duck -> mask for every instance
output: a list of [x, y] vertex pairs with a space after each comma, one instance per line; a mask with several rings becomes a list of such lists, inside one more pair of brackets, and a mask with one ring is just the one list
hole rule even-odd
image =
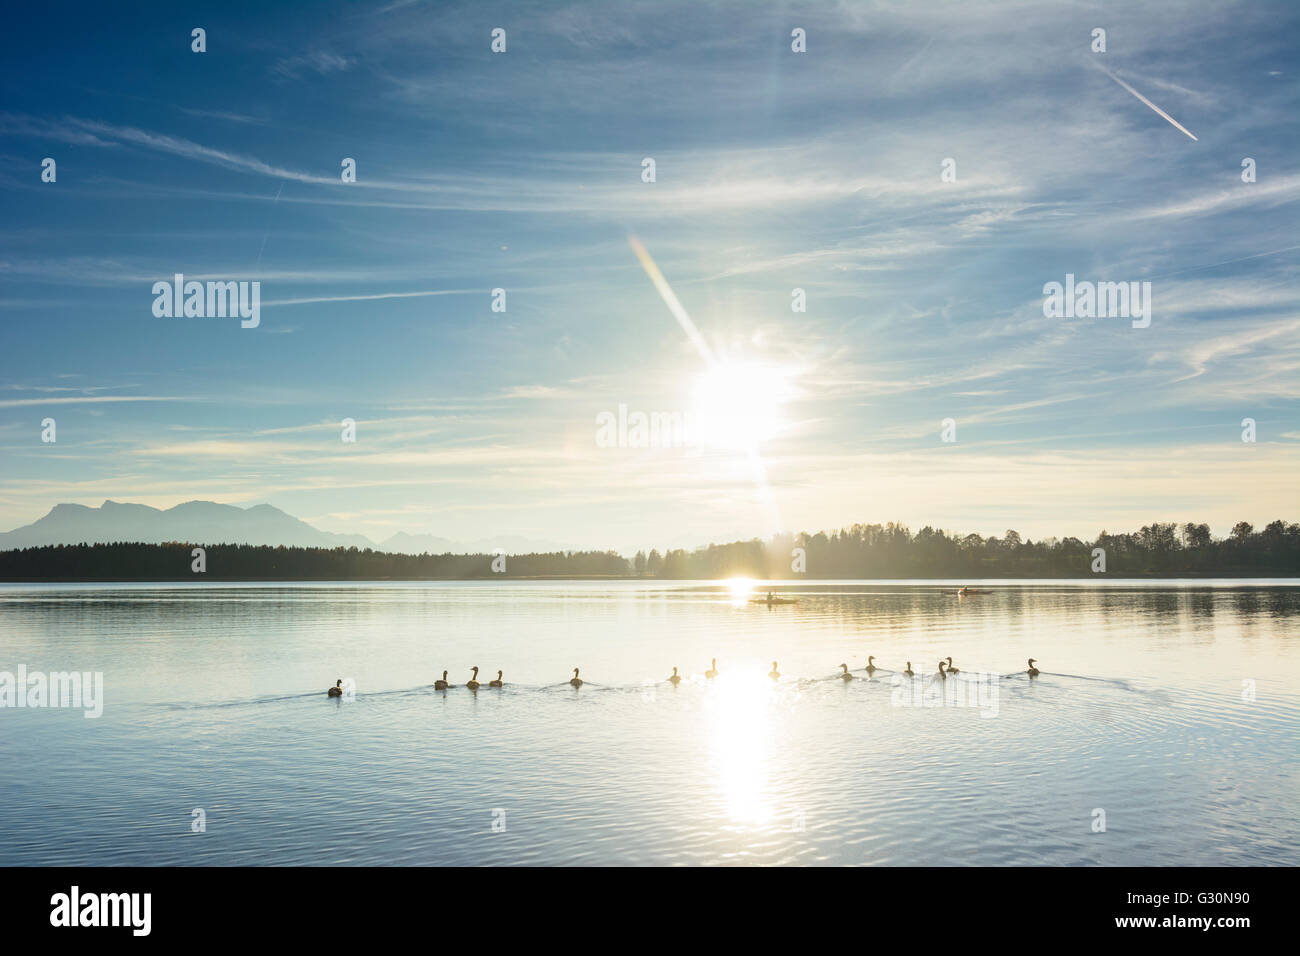
[[579, 669], [575, 667], [573, 672], [574, 676], [569, 682], [571, 686], [578, 688], [582, 686], [584, 682], [579, 676]]
[[768, 676], [773, 680], [778, 680], [781, 676], [778, 670], [778, 666], [777, 661], [772, 661], [772, 669]]
[[328, 689], [328, 696], [333, 697], [340, 697], [343, 695], [343, 691], [341, 687], [342, 681], [339, 678], [335, 686]]
[[945, 679], [948, 675], [945, 671], [945, 662], [941, 659], [938, 664], [939, 669], [938, 671], [938, 675], [941, 679]]
[[855, 678], [849, 672], [847, 664], [841, 663], [842, 673], [843, 674], [839, 675], [842, 680], [847, 682], [852, 680]]
[[452, 686], [448, 683], [447, 679], [448, 671], [444, 670], [442, 673], [442, 678], [435, 680], [434, 688], [438, 690], [445, 690]]
[[1038, 668], [1035, 667], [1035, 659], [1028, 659], [1028, 668], [1027, 673], [1030, 678], [1038, 676], [1040, 672]]
[[911, 677], [915, 676], [913, 671], [912, 666], [910, 661], [907, 661], [907, 666], [904, 672], [903, 672], [905, 676]]
[[477, 680], [477, 674], [480, 669], [476, 666], [472, 668], [474, 673], [471, 679], [467, 682], [466, 687], [471, 690], [479, 690], [480, 684]]
[[674, 665], [672, 675], [668, 678], [669, 682], [676, 686], [680, 683], [681, 679], [678, 673], [678, 668]]
[[704, 676], [709, 679], [715, 679], [718, 675], [718, 671], [716, 665], [716, 658], [711, 658], [711, 668], [705, 672]]
[[502, 678], [503, 674], [502, 670], [498, 670], [498, 674], [497, 678], [490, 681], [489, 683], [489, 687], [498, 688], [503, 688], [503, 682]]
[[868, 663], [864, 669], [869, 675], [874, 674], [874, 671], [877, 669], [873, 663], [874, 659], [874, 655], [869, 655], [868, 659]]
[[956, 674], [960, 671], [952, 665], [952, 658], [949, 656], [947, 659], [947, 673], [952, 674]]

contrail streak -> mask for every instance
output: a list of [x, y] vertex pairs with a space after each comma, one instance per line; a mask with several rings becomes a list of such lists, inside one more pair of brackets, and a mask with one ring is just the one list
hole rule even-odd
[[1103, 67], [1103, 71], [1113, 80], [1178, 129], [1197, 142], [1197, 137], [1175, 120], [1167, 113], [1140, 93], [1130, 85]]
[[382, 293], [312, 297], [266, 301], [262, 303], [262, 307], [341, 302], [361, 301], [469, 294], [482, 292], [482, 289], [453, 289], [451, 290], [435, 290], [393, 293]]
[[260, 274], [260, 264], [267, 239], [269, 236], [270, 227], [269, 222], [271, 213], [274, 211], [274, 206], [277, 204], [283, 189], [283, 183], [281, 183], [274, 200], [271, 212], [268, 215], [268, 224], [259, 248], [259, 253], [255, 270], [255, 274]]
[[635, 236], [629, 235], [628, 241], [663, 300], [679, 323], [696, 349], [711, 367], [714, 363], [714, 358], [711, 350], [644, 246]]

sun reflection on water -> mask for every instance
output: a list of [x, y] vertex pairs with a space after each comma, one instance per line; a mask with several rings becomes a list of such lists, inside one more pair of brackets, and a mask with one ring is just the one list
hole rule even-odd
[[738, 577], [729, 579], [724, 582], [728, 589], [732, 603], [737, 606], [744, 605], [753, 592], [755, 581], [749, 578]]
[[765, 825], [773, 821], [775, 814], [771, 790], [772, 767], [768, 744], [772, 730], [775, 687], [758, 664], [754, 664], [721, 674], [712, 682], [705, 714], [717, 775], [717, 785], [729, 822], [738, 827]]

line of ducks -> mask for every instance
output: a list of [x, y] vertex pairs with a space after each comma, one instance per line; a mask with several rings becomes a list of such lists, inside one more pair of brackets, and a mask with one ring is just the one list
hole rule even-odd
[[[435, 681], [433, 686], [437, 690], [445, 690], [456, 686], [447, 681], [448, 671], [444, 670], [442, 674], [442, 678]], [[472, 668], [473, 674], [471, 678], [465, 685], [469, 690], [478, 690], [481, 685], [477, 678], [480, 669], [476, 666]], [[487, 686], [491, 688], [500, 688], [504, 686], [503, 679], [503, 671], [498, 670], [497, 677], [489, 681]]]
[[[938, 676], [943, 679], [950, 675], [959, 674], [960, 670], [952, 664], [954, 659], [950, 656], [938, 662]], [[1040, 672], [1036, 665], [1036, 659], [1027, 659], [1028, 668], [1025, 673], [1031, 678], [1039, 676]], [[840, 663], [842, 671], [839, 677], [844, 681], [850, 681], [855, 679], [847, 664]], [[869, 655], [867, 665], [863, 668], [870, 678], [878, 669], [874, 664], [874, 655]], [[772, 661], [772, 670], [768, 675], [770, 679], [777, 680], [781, 676], [778, 669], [778, 661]], [[903, 674], [908, 677], [916, 676], [912, 668], [912, 662], [909, 660]], [[713, 669], [705, 672], [705, 676], [709, 678], [717, 676], [716, 663], [716, 657], [713, 661]], [[675, 676], [678, 669], [674, 668], [674, 678], [669, 678], [676, 684]]]
[[[457, 686], [448, 682], [448, 670], [443, 670], [441, 679], [435, 680], [434, 685], [434, 690], [444, 690], [451, 689]], [[479, 668], [476, 666], [472, 668], [473, 673], [471, 679], [464, 685], [471, 690], [478, 690], [482, 685], [477, 679]], [[498, 670], [497, 677], [486, 684], [490, 688], [504, 688], [503, 670]], [[567, 682], [574, 687], [581, 687], [584, 682], [580, 677], [578, 668], [574, 668], [573, 677]]]
[[[946, 679], [948, 675], [959, 674], [960, 670], [953, 665], [953, 660], [950, 656], [938, 663], [938, 674], [941, 679]], [[448, 682], [448, 670], [444, 670], [440, 679], [434, 681], [434, 690], [447, 690], [457, 686]], [[480, 668], [475, 665], [471, 679], [464, 685], [471, 690], [477, 690], [482, 686], [477, 678]], [[716, 658], [712, 658], [710, 668], [704, 672], [704, 677], [711, 680], [720, 676]], [[580, 677], [580, 669], [575, 667], [568, 683], [576, 689], [585, 683]], [[328, 697], [339, 697], [343, 695], [342, 678], [334, 686], [328, 689]], [[846, 682], [855, 679], [847, 664], [840, 663], [842, 671], [839, 677]], [[502, 670], [498, 670], [497, 678], [487, 682], [489, 688], [500, 688], [504, 686]], [[863, 668], [870, 678], [878, 669], [874, 664], [874, 655], [869, 655], [867, 665]], [[1027, 675], [1032, 678], [1041, 674], [1035, 665], [1036, 660], [1031, 658], [1028, 662]], [[672, 674], [666, 679], [674, 686], [678, 686], [682, 679], [678, 672], [678, 667], [674, 666]], [[768, 677], [775, 681], [781, 677], [778, 667], [778, 662], [774, 660]], [[916, 676], [909, 659], [903, 674], [908, 677]]]

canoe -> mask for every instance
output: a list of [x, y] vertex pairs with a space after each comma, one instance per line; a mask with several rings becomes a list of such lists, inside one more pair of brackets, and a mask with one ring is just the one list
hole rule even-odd
[[799, 599], [775, 598], [769, 600], [765, 598], [751, 598], [749, 603], [760, 604], [797, 604]]

